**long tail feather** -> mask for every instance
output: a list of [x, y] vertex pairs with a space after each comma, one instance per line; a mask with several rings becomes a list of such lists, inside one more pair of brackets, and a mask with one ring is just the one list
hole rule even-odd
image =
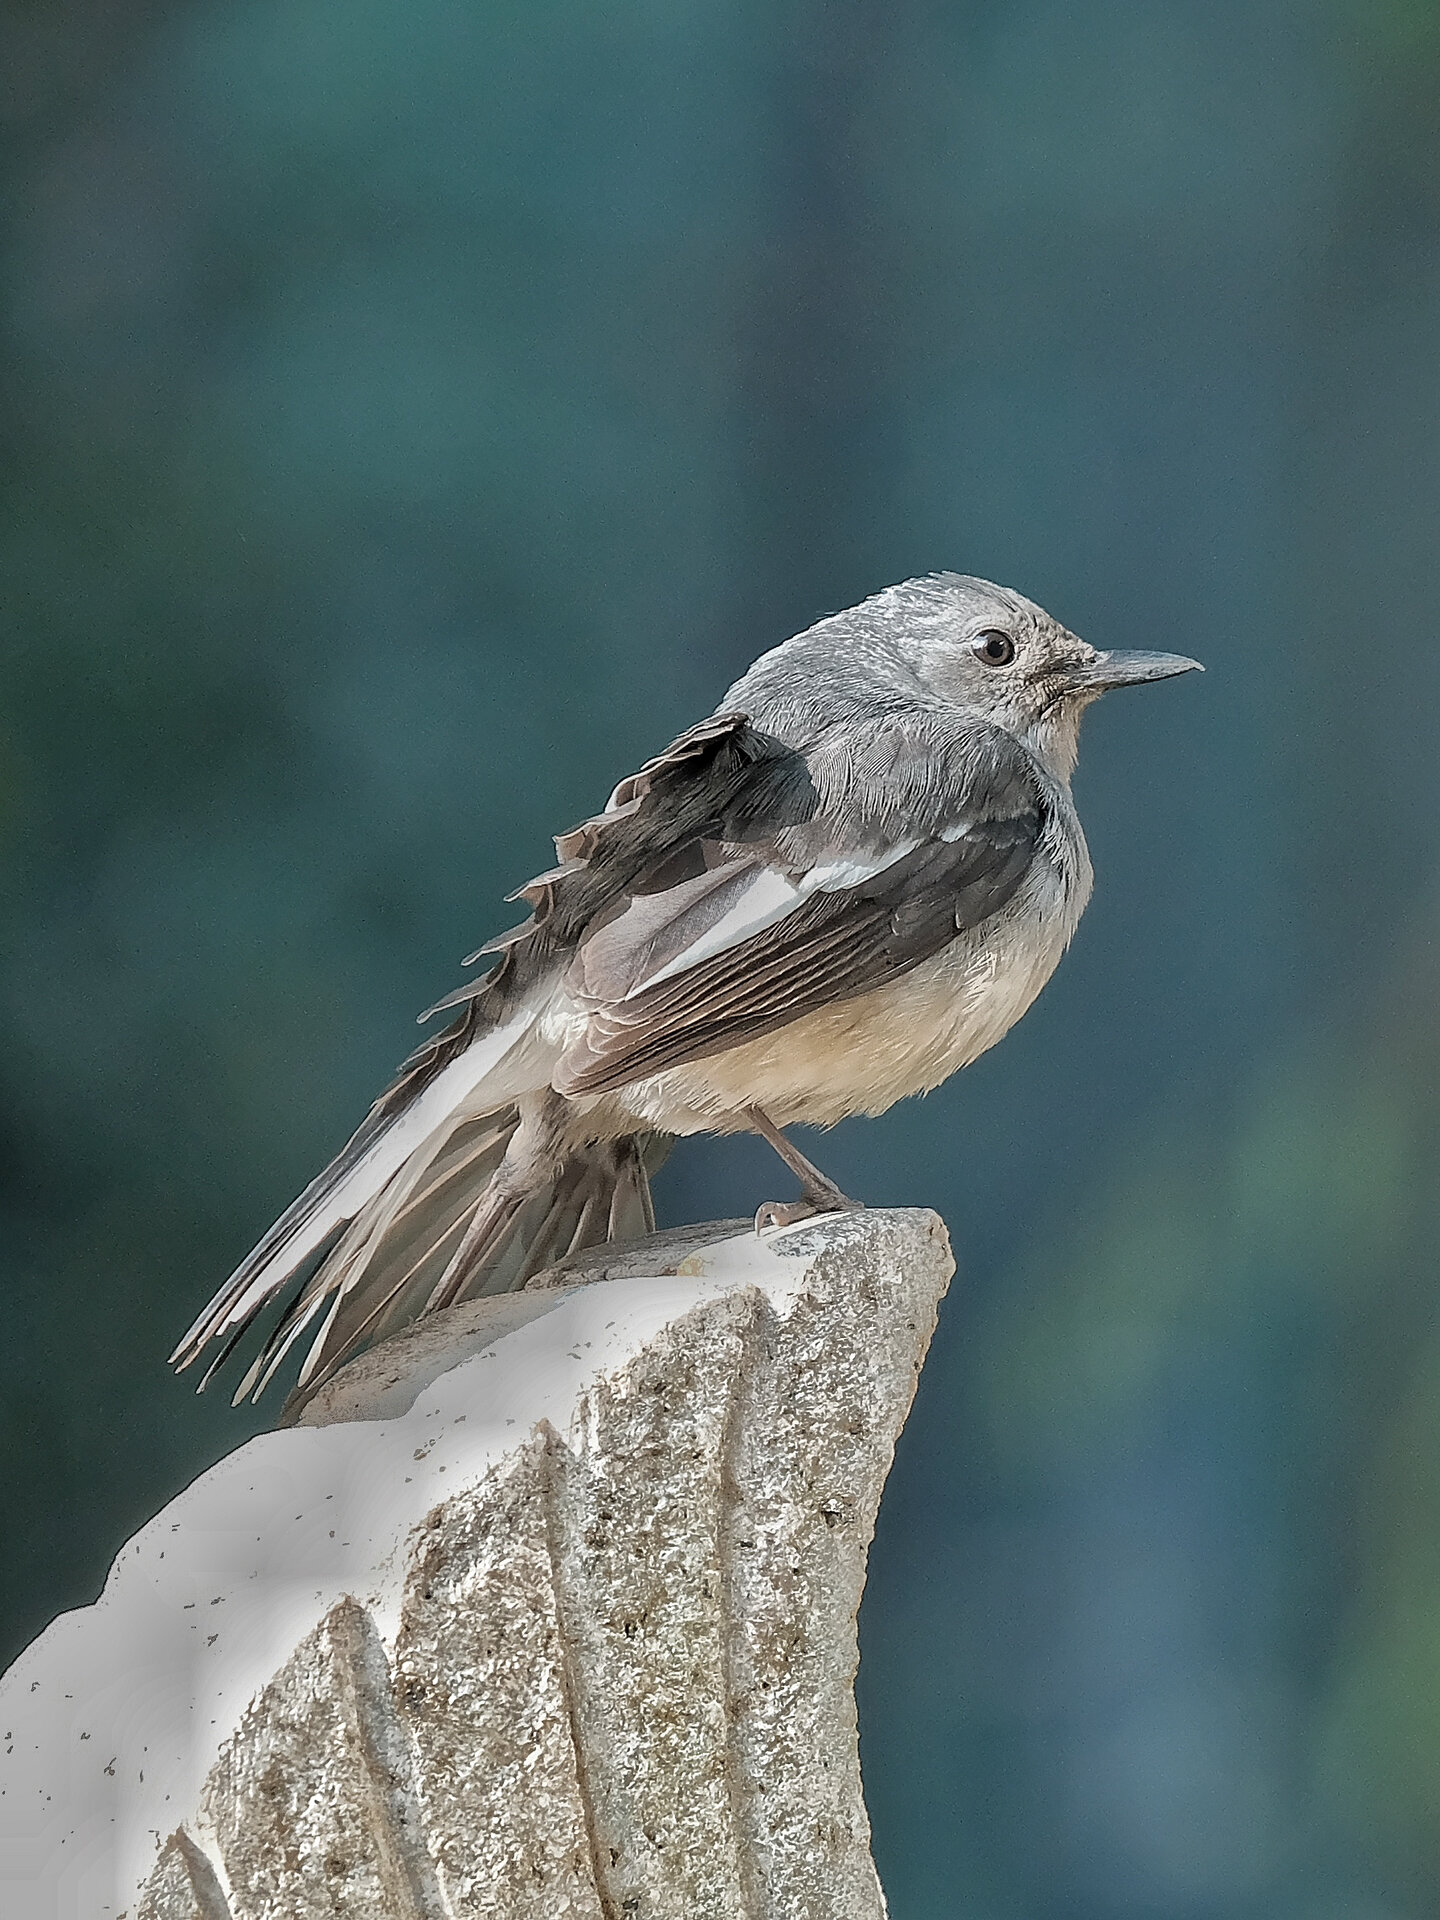
[[[485, 1033], [456, 1052], [396, 1108], [388, 1094], [336, 1158], [277, 1221], [206, 1306], [171, 1355], [172, 1363], [184, 1369], [211, 1343], [245, 1331], [283, 1289], [297, 1269], [321, 1252], [328, 1240], [351, 1225], [433, 1135], [445, 1140], [458, 1115], [494, 1084], [492, 1110], [519, 1090], [503, 1085], [510, 1073], [505, 1063], [531, 1029], [534, 1015], [523, 1009], [502, 1026]], [[427, 1156], [421, 1156], [418, 1169], [423, 1172]]]
[[323, 1355], [354, 1345], [357, 1323], [370, 1321], [393, 1298], [416, 1264], [423, 1265], [474, 1205], [474, 1191], [492, 1179], [518, 1122], [514, 1107], [459, 1126], [451, 1136], [432, 1136], [359, 1212], [271, 1332], [266, 1345], [236, 1391], [236, 1401], [252, 1392], [258, 1398], [291, 1348], [325, 1307], [329, 1310], [302, 1368], [299, 1385], [306, 1385]]
[[310, 1339], [290, 1404], [305, 1401], [361, 1348], [429, 1312], [466, 1298], [514, 1289], [573, 1251], [654, 1229], [647, 1177], [670, 1143], [655, 1134], [565, 1148], [562, 1134], [557, 1163], [547, 1138], [522, 1129], [522, 1113], [535, 1096], [533, 1047], [518, 1047], [535, 1022], [522, 1008], [507, 1024], [468, 1041], [458, 1025], [430, 1070], [417, 1070], [379, 1104], [348, 1146], [274, 1226], [197, 1319], [172, 1357], [183, 1367], [214, 1344], [202, 1387], [288, 1286], [294, 1288], [241, 1380], [235, 1399], [260, 1395], [299, 1341]]
[[288, 1416], [315, 1394], [353, 1354], [396, 1327], [461, 1300], [515, 1289], [572, 1252], [616, 1238], [638, 1238], [655, 1225], [648, 1178], [669, 1145], [659, 1135], [575, 1149], [539, 1187], [519, 1194], [498, 1174], [516, 1118], [512, 1108], [463, 1144], [450, 1143], [433, 1157], [424, 1179], [413, 1179], [403, 1205], [382, 1194], [371, 1207], [388, 1217], [381, 1228], [354, 1223], [352, 1252], [339, 1245], [297, 1299], [244, 1384], [261, 1392], [287, 1351], [330, 1297], [330, 1307], [285, 1407]]

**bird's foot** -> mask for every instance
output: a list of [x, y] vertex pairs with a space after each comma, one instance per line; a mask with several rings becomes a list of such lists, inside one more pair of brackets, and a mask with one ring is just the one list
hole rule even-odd
[[814, 1215], [832, 1212], [859, 1210], [863, 1204], [850, 1198], [795, 1146], [757, 1105], [748, 1110], [752, 1129], [769, 1143], [800, 1181], [803, 1198], [795, 1203], [767, 1203], [758, 1210], [755, 1219], [755, 1232], [787, 1226]]
[[763, 1204], [755, 1213], [754, 1230], [758, 1234], [790, 1226], [806, 1219], [830, 1213], [863, 1210], [863, 1203], [854, 1201], [833, 1186], [826, 1191], [791, 1203], [770, 1202]]
[[755, 1214], [754, 1230], [757, 1235], [789, 1226], [816, 1215], [820, 1210], [812, 1203], [805, 1200], [791, 1203], [769, 1202], [761, 1205]]

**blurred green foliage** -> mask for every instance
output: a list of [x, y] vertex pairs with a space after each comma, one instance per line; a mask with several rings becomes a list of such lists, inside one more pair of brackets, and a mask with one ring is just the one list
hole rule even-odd
[[[1078, 787], [1100, 885], [1072, 957], [1005, 1047], [926, 1102], [823, 1142], [821, 1159], [852, 1191], [944, 1210], [962, 1263], [888, 1493], [862, 1625], [861, 1725], [878, 1860], [899, 1920], [1418, 1920], [1440, 1901], [1440, 1333], [1435, 1314], [1440, 1085], [1436, 911], [1440, 680], [1433, 577], [1440, 483], [1440, 8], [1414, 0], [1185, 0], [1184, 4], [783, 0], [773, 8], [392, 0], [32, 0], [0, 14], [0, 891], [0, 1603], [7, 1649], [94, 1593], [117, 1544], [171, 1492], [263, 1419], [169, 1377], [163, 1354], [220, 1277], [344, 1134], [547, 843], [788, 631], [905, 573], [950, 565], [1013, 581], [1100, 644], [1171, 646], [1208, 662], [1206, 681], [1108, 702], [1089, 721]], [[768, 1157], [743, 1141], [676, 1152], [660, 1194], [669, 1218], [740, 1213], [775, 1191]]]

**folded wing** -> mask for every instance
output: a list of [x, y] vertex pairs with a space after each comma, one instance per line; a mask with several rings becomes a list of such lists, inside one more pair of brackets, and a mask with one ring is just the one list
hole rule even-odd
[[[930, 803], [928, 832], [884, 832], [876, 821], [916, 819], [918, 810], [890, 806], [871, 787], [869, 817], [819, 805], [801, 829], [790, 825], [734, 843], [700, 837], [688, 845], [685, 866], [672, 851], [661, 886], [636, 885], [582, 936], [564, 980], [588, 1015], [584, 1036], [568, 1047], [551, 1078], [557, 1090], [570, 1095], [597, 1094], [758, 1037], [835, 1001], [870, 991], [903, 973], [1003, 909], [1030, 868], [1043, 825], [1043, 805], [1024, 751], [999, 734], [956, 758], [971, 771]], [[901, 766], [894, 778], [913, 778], [915, 769]]]

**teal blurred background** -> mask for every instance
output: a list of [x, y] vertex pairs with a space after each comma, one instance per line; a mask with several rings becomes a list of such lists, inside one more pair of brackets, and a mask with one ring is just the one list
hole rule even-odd
[[[1440, 663], [1433, 603], [1440, 507], [1440, 5], [1364, 0], [833, 0], [526, 0], [13, 0], [0, 17], [4, 264], [0, 332], [0, 1259], [0, 1658], [96, 1589], [120, 1540], [258, 1420], [169, 1377], [163, 1355], [220, 1278], [349, 1129], [515, 885], [622, 774], [709, 707], [752, 656], [818, 615], [912, 572], [955, 567], [1018, 585], [1095, 643], [1197, 654], [1208, 677], [1113, 699], [1090, 718], [1077, 787], [1099, 871], [1097, 898], [1055, 983], [1004, 1047], [928, 1100], [820, 1143], [826, 1169], [871, 1201], [940, 1207], [961, 1265], [891, 1482], [862, 1621], [861, 1735], [878, 1859], [897, 1920], [1415, 1920], [1440, 1910], [1440, 995]], [[776, 1166], [749, 1143], [682, 1146], [660, 1184], [665, 1219], [739, 1213], [776, 1194]]]

